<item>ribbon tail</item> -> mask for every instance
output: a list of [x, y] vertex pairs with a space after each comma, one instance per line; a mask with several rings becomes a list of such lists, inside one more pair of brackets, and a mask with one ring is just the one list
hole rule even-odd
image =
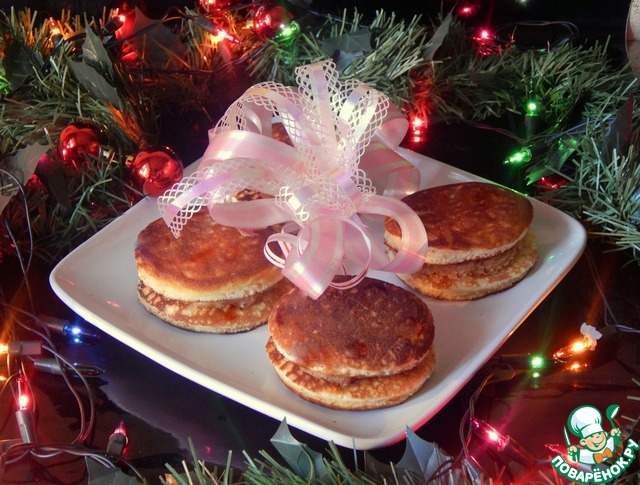
[[[337, 225], [327, 218], [321, 218], [311, 222], [304, 228], [299, 236], [298, 251], [292, 250], [283, 268], [283, 275], [313, 299], [317, 299], [327, 288], [340, 267], [342, 261], [344, 236], [341, 225]], [[308, 241], [304, 243], [304, 233], [308, 233]]]
[[398, 222], [402, 234], [400, 245], [394, 257], [383, 265], [372, 267], [372, 269], [397, 273], [405, 273], [409, 274], [417, 272], [422, 268], [428, 245], [427, 233], [422, 222], [417, 214], [406, 204], [400, 200], [374, 195], [360, 209], [360, 213], [376, 214], [393, 218]]
[[401, 144], [405, 137], [409, 127], [409, 122], [403, 114], [394, 104], [390, 103], [384, 120], [381, 126], [376, 133], [376, 138], [380, 140], [389, 147], [397, 147]]
[[360, 167], [364, 170], [368, 177], [372, 182], [378, 192], [386, 196], [400, 199], [418, 190], [420, 182], [420, 174], [417, 168], [395, 151], [379, 141], [372, 141], [369, 146], [360, 159]]

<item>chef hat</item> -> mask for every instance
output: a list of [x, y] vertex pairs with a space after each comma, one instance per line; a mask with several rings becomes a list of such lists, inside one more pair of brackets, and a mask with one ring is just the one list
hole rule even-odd
[[592, 406], [585, 405], [577, 408], [570, 414], [568, 421], [569, 428], [574, 435], [582, 438], [586, 438], [595, 433], [604, 431], [601, 425], [602, 420], [602, 416], [598, 409]]

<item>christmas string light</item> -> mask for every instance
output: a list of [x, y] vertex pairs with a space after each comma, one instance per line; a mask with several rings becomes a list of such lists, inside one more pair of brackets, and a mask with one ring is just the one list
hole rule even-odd
[[500, 46], [495, 41], [495, 34], [489, 27], [481, 27], [483, 28], [478, 28], [475, 34], [471, 36], [471, 39], [475, 41], [478, 47], [477, 51], [479, 55], [486, 57], [499, 53], [501, 50]]
[[[554, 369], [559, 369], [574, 374], [583, 372], [589, 368], [589, 363], [584, 359], [586, 350], [595, 350], [598, 339], [603, 335], [593, 327], [583, 322], [581, 329], [582, 334], [570, 344], [559, 349], [553, 353], [550, 359], [540, 354], [502, 354], [490, 361], [498, 365], [505, 365], [517, 372], [523, 372], [535, 379], [540, 378], [547, 371]], [[576, 357], [583, 357], [581, 360]]]
[[413, 143], [422, 143], [425, 139], [424, 135], [428, 125], [428, 118], [416, 115], [415, 115], [411, 117], [409, 122], [410, 126], [409, 132], [410, 134], [410, 141]]
[[126, 20], [126, 15], [122, 14], [118, 14], [116, 11], [110, 18], [101, 28], [101, 33], [105, 41], [108, 41], [112, 35], [117, 35], [118, 30], [122, 28]]
[[51, 330], [67, 339], [68, 342], [76, 344], [89, 343], [93, 343], [99, 340], [99, 335], [88, 324], [84, 324], [77, 322], [71, 322], [70, 320], [58, 318], [53, 316], [41, 314], [36, 318]]
[[300, 32], [300, 27], [298, 23], [294, 21], [290, 21], [287, 25], [281, 26], [278, 32], [274, 36], [274, 41], [284, 42], [288, 42], [293, 40]]
[[575, 364], [575, 362], [571, 364], [568, 365], [572, 365], [571, 366]]
[[241, 44], [240, 40], [232, 35], [226, 30], [221, 28], [215, 28], [213, 33], [211, 35], [211, 39], [212, 43], [217, 44], [222, 41], [226, 40], [231, 42], [235, 44]]
[[541, 176], [537, 182], [538, 186], [549, 189], [557, 189], [565, 185], [566, 185], [567, 180], [561, 177], [545, 176]]
[[540, 107], [538, 102], [533, 99], [531, 99], [527, 101], [526, 106], [526, 116], [538, 116]]
[[531, 151], [528, 147], [524, 147], [513, 153], [504, 161], [505, 164], [516, 165], [522, 165], [526, 164], [531, 160], [533, 155]]
[[575, 374], [583, 372], [589, 368], [589, 363], [585, 362], [576, 361], [566, 365], [565, 369], [569, 372]]
[[565, 362], [570, 359], [587, 351], [594, 351], [597, 344], [597, 340], [603, 335], [593, 327], [583, 322], [581, 329], [582, 336], [576, 339], [572, 343], [557, 350], [553, 355], [553, 359], [560, 362]]
[[[437, 480], [448, 475], [450, 471], [460, 466], [465, 459], [469, 466], [473, 466], [482, 469], [476, 458], [471, 455], [469, 447], [473, 432], [473, 422], [475, 418], [475, 405], [483, 390], [490, 384], [512, 380], [516, 373], [507, 365], [494, 365], [483, 369], [489, 373], [484, 377], [467, 402], [467, 408], [461, 420], [458, 431], [459, 436], [462, 447], [461, 451], [451, 460], [444, 463], [434, 471], [432, 475], [428, 478], [427, 483], [436, 483]], [[500, 371], [505, 369], [506, 373]]]
[[20, 373], [16, 379], [17, 385], [17, 409], [15, 413], [19, 431], [21, 438], [24, 443], [33, 443], [36, 441], [34, 428], [32, 407], [33, 405], [28, 383], [24, 376]]
[[514, 440], [510, 437], [499, 432], [493, 427], [480, 419], [474, 418], [471, 423], [471, 427], [475, 435], [484, 443], [488, 445], [498, 452], [503, 453], [510, 459], [528, 467], [535, 465], [538, 461], [525, 450]]
[[215, 0], [200, 0], [200, 6], [204, 11], [208, 13], [217, 10], [219, 10], [218, 2]]
[[33, 366], [35, 370], [56, 375], [62, 375], [65, 373], [69, 372], [76, 376], [82, 375], [87, 378], [99, 378], [105, 371], [99, 367], [74, 363], [72, 368], [60, 363], [57, 359], [51, 358], [38, 358], [33, 360]]
[[486, 28], [481, 28], [478, 32], [474, 39], [481, 43], [487, 43], [492, 41], [495, 37], [495, 36], [490, 29]]
[[531, 98], [526, 102], [525, 111], [525, 127], [526, 133], [525, 135], [527, 140], [532, 139], [537, 132], [539, 117], [541, 109], [540, 103], [535, 98]]
[[473, 15], [477, 12], [478, 8], [478, 6], [474, 4], [465, 4], [460, 6], [457, 10], [457, 15], [461, 17], [469, 17]]
[[[492, 426], [475, 416], [475, 404], [484, 388], [493, 383], [511, 380], [520, 371], [536, 380], [548, 369], [559, 369], [571, 373], [581, 373], [589, 367], [585, 361], [575, 359], [575, 356], [581, 356], [589, 349], [593, 349], [602, 335], [595, 328], [583, 322], [581, 328], [582, 337], [567, 348], [571, 348], [575, 344], [574, 350], [583, 349], [579, 352], [572, 352], [572, 358], [568, 359], [569, 351], [559, 354], [569, 360], [549, 359], [540, 354], [503, 354], [493, 359], [485, 366], [484, 370], [489, 372], [474, 392], [468, 402], [468, 407], [460, 424], [459, 433], [463, 447], [459, 455], [436, 471], [430, 480], [435, 480], [446, 475], [447, 471], [459, 465], [463, 457], [481, 469], [478, 459], [469, 450], [471, 443], [471, 435], [475, 436], [483, 442], [496, 458], [516, 462], [526, 467], [531, 467], [547, 464], [549, 459], [536, 459], [509, 436], [502, 433]], [[561, 451], [566, 452], [566, 447]]]
[[[51, 339], [50, 328], [62, 334], [67, 331], [72, 338], [78, 338], [81, 333], [75, 332], [68, 321], [48, 316], [39, 316], [1, 300], [0, 307], [12, 313], [13, 321], [42, 340], [12, 340], [0, 344], [0, 352], [7, 355], [7, 375], [0, 390], [0, 399], [9, 388], [13, 391], [16, 409], [15, 415], [21, 440], [3, 440], [0, 450], [0, 475], [4, 472], [6, 467], [29, 457], [41, 459], [49, 459], [62, 454], [68, 454], [86, 457], [106, 467], [115, 468], [114, 461], [126, 467], [142, 481], [142, 477], [133, 466], [114, 453], [87, 449], [82, 445], [92, 433], [95, 423], [95, 399], [93, 391], [85, 376], [87, 369], [73, 364], [58, 353]], [[33, 420], [36, 404], [28, 377], [30, 364], [35, 369], [45, 367], [58, 369], [61, 377], [78, 404], [80, 426], [77, 435], [70, 444], [44, 444], [37, 441], [37, 423]], [[16, 248], [16, 255], [20, 261], [23, 281], [26, 288], [30, 288], [27, 270], [31, 261], [25, 262], [22, 253]], [[118, 427], [113, 436], [111, 447], [126, 440], [123, 427]], [[82, 383], [86, 392], [83, 398], [70, 380], [70, 375], [75, 375]], [[29, 216], [29, 211], [25, 211], [29, 232], [31, 227]], [[28, 296], [32, 309], [34, 304], [29, 290]], [[44, 354], [52, 355], [53, 359], [40, 357]], [[23, 201], [27, 201], [24, 194], [21, 190]], [[29, 320], [30, 324], [25, 323], [24, 318]], [[85, 409], [85, 405], [88, 409], [88, 417]], [[88, 335], [82, 332], [83, 338]]]
[[[89, 449], [72, 445], [57, 444], [53, 445], [33, 443], [17, 443], [8, 447], [0, 456], [0, 473], [9, 465], [15, 464], [30, 455], [42, 459], [50, 459], [63, 454], [68, 454], [73, 456], [84, 457], [92, 460], [109, 469], [114, 469], [118, 466], [122, 466], [131, 471], [140, 482], [145, 483], [145, 479], [136, 468], [133, 464], [119, 456], [116, 461], [114, 457], [101, 450]], [[115, 477], [112, 483], [129, 483], [130, 477], [124, 478]]]
[[128, 438], [126, 430], [124, 423], [120, 423], [114, 430], [111, 434], [108, 441], [107, 449], [107, 453], [118, 457], [122, 455], [125, 448], [128, 442]]

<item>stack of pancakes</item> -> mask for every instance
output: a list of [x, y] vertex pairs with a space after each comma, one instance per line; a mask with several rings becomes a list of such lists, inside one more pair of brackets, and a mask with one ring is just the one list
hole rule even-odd
[[[485, 182], [467, 182], [438, 186], [417, 192], [402, 199], [418, 214], [426, 229], [429, 245], [423, 268], [415, 274], [402, 274], [398, 275], [408, 286], [428, 296], [446, 300], [471, 300], [507, 289], [522, 279], [537, 261], [537, 244], [530, 228], [533, 218], [533, 206], [527, 198], [509, 189]], [[388, 218], [385, 222], [385, 244], [390, 255], [394, 254], [399, 246], [401, 232], [397, 222]]]
[[147, 310], [169, 324], [192, 331], [215, 333], [235, 333], [249, 330], [266, 323], [272, 307], [281, 296], [291, 289], [291, 284], [282, 277], [281, 270], [270, 263], [264, 256], [263, 247], [272, 230], [260, 230], [249, 236], [242, 235], [237, 229], [216, 224], [205, 210], [196, 214], [184, 227], [179, 238], [175, 238], [163, 220], [159, 219], [152, 222], [138, 235], [135, 251], [135, 258], [138, 277], [138, 299]]
[[267, 346], [267, 353], [281, 381], [292, 391], [306, 400], [334, 409], [355, 410], [383, 408], [401, 403], [415, 393], [431, 375], [436, 360], [432, 347], [434, 335], [433, 319], [430, 310], [421, 298], [402, 288], [379, 280], [367, 278], [353, 288], [342, 290], [329, 288], [315, 301], [296, 288], [282, 298], [274, 307], [268, 322], [270, 336]]

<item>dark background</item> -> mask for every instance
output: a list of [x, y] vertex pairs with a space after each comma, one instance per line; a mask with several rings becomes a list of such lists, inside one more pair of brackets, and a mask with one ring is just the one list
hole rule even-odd
[[[277, 454], [269, 441], [280, 423], [199, 386], [167, 370], [110, 337], [101, 333], [98, 341], [90, 345], [71, 345], [60, 339], [58, 350], [70, 360], [96, 365], [106, 371], [102, 378], [93, 382], [99, 412], [89, 446], [104, 450], [110, 433], [121, 423], [125, 423], [130, 440], [123, 456], [154, 484], [168, 463], [178, 467], [183, 458], [189, 462], [188, 438], [192, 439], [200, 458], [217, 465], [226, 463], [228, 450], [233, 450], [233, 462], [240, 468], [244, 461], [242, 451], [255, 458], [263, 449], [276, 458]], [[628, 398], [640, 395], [640, 387], [631, 380], [640, 374], [638, 334], [614, 333], [603, 338], [587, 372], [575, 375], [550, 368], [539, 380], [522, 374], [508, 381], [485, 388], [478, 401], [475, 415], [499, 428], [539, 461], [551, 455], [547, 444], [562, 442], [561, 430], [571, 409], [588, 402], [602, 409], [613, 402], [620, 404], [624, 415], [634, 418], [640, 416], [640, 401]], [[551, 353], [575, 338], [580, 324], [586, 320], [599, 326], [615, 322], [639, 328], [640, 312], [637, 299], [640, 288], [640, 269], [623, 254], [606, 252], [600, 241], [591, 239], [581, 260], [496, 353], [496, 359], [510, 354]], [[629, 1], [562, 1], [530, 0], [526, 5], [508, 1], [478, 1], [481, 11], [470, 25], [499, 25], [525, 20], [565, 21], [575, 23], [580, 33], [574, 43], [608, 42], [613, 61], [625, 62], [625, 30]], [[463, 123], [436, 123], [429, 126], [426, 143], [412, 148], [442, 161], [506, 185], [516, 184], [519, 174], [506, 171], [502, 161], [513, 148], [512, 142], [496, 133], [477, 130]], [[44, 374], [35, 376], [38, 429], [43, 442], [63, 443], [74, 437], [78, 426], [77, 406], [60, 378]], [[462, 448], [457, 431], [469, 401], [485, 374], [483, 368], [433, 419], [417, 431], [420, 437], [438, 444], [452, 456]], [[6, 468], [1, 483], [86, 483], [87, 477], [83, 460], [67, 456], [56, 460], [40, 462], [27, 459]], [[368, 14], [380, 7], [403, 16], [418, 14], [432, 17], [454, 5], [438, 2], [328, 1], [312, 2], [312, 9], [334, 13], [355, 6]], [[35, 267], [30, 277], [41, 312], [74, 319], [74, 315], [50, 292], [47, 267]], [[107, 2], [76, 2], [7, 2], [16, 7], [27, 5], [44, 11], [56, 11], [63, 7], [86, 11], [114, 5]], [[0, 439], [15, 439], [18, 435], [13, 415], [13, 399], [7, 394], [0, 396]], [[7, 258], [0, 264], [0, 281], [4, 295], [11, 298], [19, 283], [19, 266]], [[402, 443], [370, 452], [381, 461], [399, 461], [406, 443]], [[150, 16], [159, 16], [175, 1], [139, 2], [139, 6]], [[293, 429], [294, 437], [320, 452], [328, 448], [325, 442]], [[534, 479], [507, 459], [512, 482], [531, 483]], [[505, 466], [501, 457], [482, 455], [491, 467]], [[536, 44], [547, 35], [537, 32], [524, 39]], [[351, 450], [341, 449], [346, 462], [353, 460]], [[194, 160], [205, 147], [191, 146]]]

